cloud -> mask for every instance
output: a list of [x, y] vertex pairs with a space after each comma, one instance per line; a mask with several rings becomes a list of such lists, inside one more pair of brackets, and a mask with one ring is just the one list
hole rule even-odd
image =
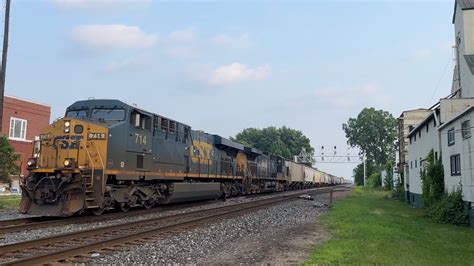
[[251, 46], [251, 41], [248, 35], [247, 34], [243, 34], [239, 36], [232, 36], [224, 34], [220, 34], [222, 35], [217, 35], [211, 38], [211, 43], [217, 46], [234, 49], [245, 49]]
[[103, 10], [120, 7], [122, 8], [139, 7], [145, 7], [149, 6], [152, 2], [152, 0], [49, 0], [52, 4], [61, 9], [70, 10], [84, 10], [88, 9], [93, 10], [98, 10], [103, 9]]
[[365, 84], [347, 88], [333, 87], [318, 89], [314, 91], [312, 96], [308, 97], [306, 101], [308, 105], [311, 104], [320, 104], [340, 109], [349, 109], [365, 105], [378, 106], [386, 105], [390, 103], [391, 96], [385, 92], [379, 86], [372, 84]]
[[143, 48], [150, 47], [156, 44], [158, 40], [158, 36], [155, 34], [148, 34], [144, 32], [138, 27], [119, 24], [111, 24], [109, 25], [86, 25], [77, 27], [70, 32], [70, 36], [73, 42], [80, 47], [89, 50], [103, 50], [108, 49], [131, 48]]
[[223, 85], [236, 83], [244, 81], [255, 80], [262, 80], [268, 78], [271, 74], [271, 67], [268, 65], [264, 65], [253, 68], [250, 68], [243, 64], [235, 62], [229, 65], [220, 66], [211, 70], [208, 74], [206, 80], [209, 84], [214, 85]]
[[146, 68], [151, 64], [152, 60], [152, 56], [149, 54], [140, 54], [138, 55], [111, 62], [110, 63], [106, 65], [104, 70], [107, 72], [127, 72], [145, 69]]
[[192, 41], [196, 38], [197, 34], [193, 28], [191, 28], [187, 29], [177, 30], [170, 33], [168, 37], [168, 40], [172, 42], [188, 42]]

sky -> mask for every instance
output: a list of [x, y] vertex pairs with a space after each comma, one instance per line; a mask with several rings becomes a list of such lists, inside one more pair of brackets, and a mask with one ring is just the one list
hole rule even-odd
[[[387, 110], [397, 118], [403, 110], [429, 107], [450, 92], [453, 67], [453, 1], [246, 1], [60, 0], [38, 1], [14, 0], [11, 8], [9, 49], [6, 84], [6, 94], [48, 104], [52, 107], [52, 120], [63, 116], [66, 107], [76, 101], [91, 98], [112, 98], [135, 104], [142, 108], [174, 119], [210, 133], [230, 137], [248, 127], [286, 126], [300, 130], [307, 136], [319, 155], [323, 145], [327, 153], [332, 153], [334, 145], [338, 155], [357, 154], [356, 150], [348, 149], [342, 126], [350, 117], [355, 117], [365, 107]], [[320, 169], [336, 175], [351, 178], [354, 164], [326, 164], [315, 165]]]

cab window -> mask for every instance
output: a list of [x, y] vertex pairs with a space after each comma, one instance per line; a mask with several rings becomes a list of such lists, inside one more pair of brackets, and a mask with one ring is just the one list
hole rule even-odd
[[71, 110], [67, 111], [66, 116], [67, 117], [73, 118], [84, 119], [88, 117], [88, 109], [83, 109], [81, 110]]
[[91, 119], [93, 120], [107, 122], [114, 122], [121, 121], [125, 119], [125, 110], [123, 109], [94, 109], [92, 110]]

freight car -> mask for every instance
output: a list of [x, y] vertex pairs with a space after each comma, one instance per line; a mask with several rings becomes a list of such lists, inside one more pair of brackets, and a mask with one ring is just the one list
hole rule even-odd
[[146, 111], [117, 100], [93, 100], [77, 101], [67, 108], [64, 118], [57, 120], [44, 130], [34, 144], [33, 155], [27, 162], [30, 173], [22, 182], [22, 199], [20, 205], [20, 212], [45, 216], [69, 216], [87, 211], [100, 216], [103, 211], [118, 208], [125, 212], [132, 207], [150, 208], [157, 204], [225, 197], [273, 191], [280, 191], [313, 187], [332, 184], [326, 180], [321, 180], [320, 176], [326, 174], [306, 166], [287, 161], [282, 157], [264, 153], [254, 148], [248, 147], [217, 135], [209, 134], [202, 131], [192, 130], [190, 126], [172, 119]]

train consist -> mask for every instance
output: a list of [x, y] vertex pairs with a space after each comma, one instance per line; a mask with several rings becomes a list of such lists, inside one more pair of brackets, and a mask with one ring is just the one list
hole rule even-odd
[[47, 216], [69, 216], [87, 211], [100, 215], [103, 211], [118, 208], [125, 212], [132, 207], [150, 208], [156, 204], [226, 197], [264, 192], [327, 186], [344, 183], [344, 179], [320, 171], [253, 148], [242, 145], [220, 136], [194, 130], [188, 125], [138, 108], [117, 100], [94, 100], [77, 101], [66, 109], [65, 117], [56, 121], [43, 131], [34, 144], [33, 156], [27, 163], [30, 174], [22, 181], [22, 198], [19, 212]]

